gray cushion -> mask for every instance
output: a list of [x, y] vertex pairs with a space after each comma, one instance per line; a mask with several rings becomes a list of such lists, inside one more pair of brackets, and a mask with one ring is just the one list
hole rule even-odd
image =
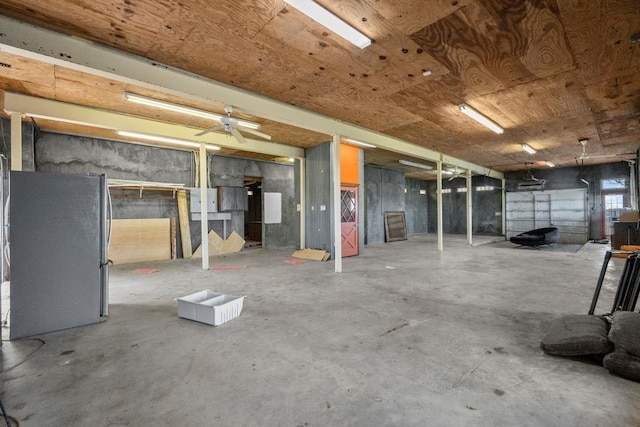
[[616, 350], [616, 351], [605, 356], [603, 362], [603, 366], [609, 370], [612, 373], [628, 379], [640, 382], [640, 358], [629, 354], [621, 350]]
[[620, 311], [616, 311], [613, 315], [611, 328], [608, 337], [615, 345], [616, 351], [620, 349], [635, 356], [640, 356], [640, 313]]
[[605, 320], [597, 316], [585, 315], [569, 315], [554, 320], [552, 323], [548, 332], [541, 341], [541, 347], [544, 352], [550, 354], [564, 356], [580, 356], [610, 353], [614, 348], [607, 338], [608, 326]]

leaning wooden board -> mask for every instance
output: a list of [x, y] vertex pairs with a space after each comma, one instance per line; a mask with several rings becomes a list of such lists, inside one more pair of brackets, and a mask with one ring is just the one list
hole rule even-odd
[[171, 259], [170, 218], [154, 218], [152, 219], [114, 219], [108, 258], [115, 264], [120, 264], [159, 260]]

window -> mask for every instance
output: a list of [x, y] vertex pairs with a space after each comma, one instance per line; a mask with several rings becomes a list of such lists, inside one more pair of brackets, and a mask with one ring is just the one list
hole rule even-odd
[[627, 184], [627, 180], [624, 178], [620, 179], [608, 179], [602, 180], [602, 190], [626, 189]]
[[493, 186], [480, 186], [476, 188], [476, 191], [491, 191], [495, 189], [495, 187]]
[[614, 210], [624, 209], [622, 208], [624, 207], [623, 200], [623, 195], [621, 194], [613, 194], [611, 195], [605, 195], [605, 210], [610, 212]]

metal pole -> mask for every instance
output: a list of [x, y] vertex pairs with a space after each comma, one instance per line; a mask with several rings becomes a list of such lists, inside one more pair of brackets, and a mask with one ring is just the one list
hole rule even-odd
[[340, 135], [334, 134], [331, 149], [332, 147], [332, 154], [331, 158], [332, 170], [333, 202], [333, 208], [334, 228], [333, 233], [334, 237], [335, 271], [337, 273], [342, 273], [342, 260], [341, 217], [340, 212], [341, 192], [340, 169]]
[[299, 170], [300, 200], [299, 208], [300, 224], [300, 249], [304, 249], [306, 246], [306, 178], [306, 162], [305, 158], [298, 158], [299, 166]]
[[18, 171], [22, 171], [22, 119], [22, 113], [14, 112], [10, 112], [11, 120], [11, 170]]
[[501, 181], [502, 185], [501, 184], [502, 190], [501, 189], [502, 197], [502, 206], [501, 210], [502, 218], [502, 233], [505, 238], [507, 234], [506, 229], [506, 179], [502, 179]]
[[467, 242], [471, 247], [473, 243], [472, 238], [473, 227], [472, 194], [472, 181], [471, 170], [466, 170], [466, 195], [467, 209], [466, 213], [467, 217]]
[[207, 189], [207, 177], [208, 173], [206, 145], [201, 142], [199, 150], [200, 175], [201, 211], [201, 243], [202, 265], [202, 270], [208, 270], [209, 268], [208, 233], [208, 212]]
[[437, 251], [443, 251], [443, 220], [442, 197], [442, 163], [440, 160], [437, 164], [437, 190], [436, 194], [437, 206]]

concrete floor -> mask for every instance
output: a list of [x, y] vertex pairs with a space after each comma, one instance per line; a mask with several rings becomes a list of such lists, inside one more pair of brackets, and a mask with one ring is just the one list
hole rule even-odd
[[[185, 260], [117, 266], [111, 270], [111, 310], [108, 322], [45, 335], [46, 346], [21, 365], [2, 374], [2, 399], [9, 413], [20, 420], [20, 426], [335, 426], [640, 426], [640, 384], [616, 377], [598, 365], [544, 355], [538, 344], [554, 316], [587, 312], [607, 245], [588, 244], [576, 253], [531, 250], [489, 245], [469, 247], [461, 237], [446, 237], [444, 253], [437, 253], [433, 236], [420, 236], [407, 241], [367, 246], [364, 255], [344, 260], [344, 274], [334, 274], [332, 262], [287, 263], [293, 250], [252, 250], [212, 260], [210, 272], [199, 269], [199, 261]], [[218, 328], [178, 318], [175, 298], [206, 288], [236, 295], [247, 295], [242, 316]], [[5, 342], [2, 353], [3, 369], [8, 369], [41, 345], [39, 341]], [[612, 262], [597, 312], [608, 311], [624, 259]], [[156, 273], [142, 274], [136, 268], [158, 268]], [[243, 267], [235, 270], [212, 270], [221, 266]]]

